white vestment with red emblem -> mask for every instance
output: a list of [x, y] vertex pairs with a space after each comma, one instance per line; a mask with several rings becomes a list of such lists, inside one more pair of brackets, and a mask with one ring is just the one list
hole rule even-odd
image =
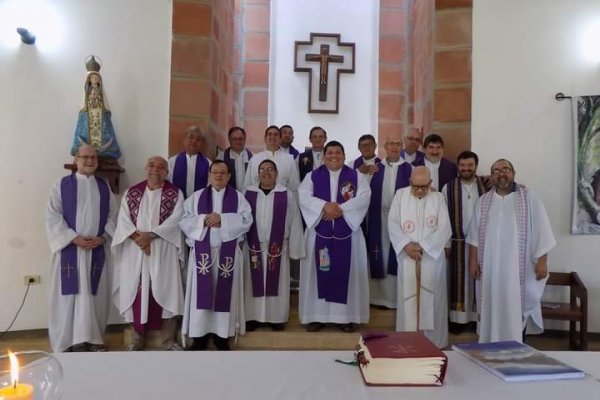
[[[451, 236], [451, 230], [447, 207], [443, 195], [438, 192], [431, 192], [420, 200], [411, 193], [411, 186], [397, 191], [391, 204], [388, 221], [390, 240], [396, 250], [398, 263], [398, 285], [397, 289], [398, 299], [396, 322], [396, 331], [413, 331], [420, 330], [438, 347], [446, 347], [448, 340], [448, 326], [446, 266], [444, 247]], [[403, 249], [410, 242], [417, 242], [423, 249], [420, 265], [419, 318], [417, 327], [417, 294], [416, 263]]]

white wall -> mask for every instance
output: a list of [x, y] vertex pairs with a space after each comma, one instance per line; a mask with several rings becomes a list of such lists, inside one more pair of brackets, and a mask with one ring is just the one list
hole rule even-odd
[[568, 95], [600, 94], [600, 29], [592, 36], [589, 28], [594, 25], [600, 27], [600, 3], [596, 0], [475, 0], [473, 8], [473, 70], [472, 147], [481, 157], [480, 167], [487, 171], [494, 160], [504, 157], [514, 162], [517, 180], [535, 191], [545, 203], [558, 244], [550, 254], [550, 269], [557, 271], [577, 270], [589, 289], [590, 331], [600, 332], [600, 316], [598, 304], [600, 300], [600, 236], [573, 236], [569, 234], [572, 203], [573, 171], [573, 154], [571, 119], [571, 105], [569, 101], [557, 102], [554, 98], [555, 93], [562, 92]]
[[[344, 144], [348, 161], [358, 156], [357, 144], [359, 136], [369, 133], [377, 137], [378, 125], [377, 123], [379, 0], [305, 0], [299, 1], [271, 0], [271, 27], [269, 117], [269, 123], [278, 125], [289, 124], [294, 127], [295, 134], [294, 147], [301, 149], [310, 145], [308, 138], [310, 128], [316, 125], [322, 126], [328, 133], [328, 140], [337, 140]], [[323, 33], [341, 33], [341, 42], [356, 42], [355, 63], [355, 74], [340, 74], [340, 98], [338, 114], [308, 114], [308, 72], [294, 72], [294, 41], [308, 41], [310, 32]]]
[[[64, 40], [50, 47], [40, 32], [36, 46], [10, 45], [4, 36], [0, 41], [0, 159], [4, 160], [4, 188], [0, 202], [0, 310], [0, 331], [6, 329], [18, 307], [25, 290], [22, 275], [42, 275], [43, 285], [31, 287], [28, 299], [13, 330], [47, 327], [47, 274], [49, 255], [45, 231], [45, 210], [49, 191], [53, 183], [66, 173], [62, 164], [72, 161], [69, 153], [78, 111], [82, 105], [85, 75], [84, 59], [90, 54], [98, 55], [104, 63], [101, 72], [123, 156], [119, 161], [126, 171], [122, 178], [122, 188], [142, 179], [145, 160], [151, 154], [167, 155], [172, 3], [168, 0], [55, 0], [49, 1], [60, 20]], [[1, 25], [5, 29], [7, 8], [0, 8]], [[18, 39], [13, 27], [0, 32], [10, 31]], [[39, 14], [38, 8], [32, 7], [29, 12]], [[7, 0], [2, 0], [0, 7], [6, 6]]]

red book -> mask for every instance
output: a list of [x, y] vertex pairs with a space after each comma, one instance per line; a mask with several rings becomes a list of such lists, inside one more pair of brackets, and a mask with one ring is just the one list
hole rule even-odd
[[371, 332], [362, 332], [359, 342], [357, 356], [360, 370], [366, 385], [415, 386], [442, 386], [447, 367], [447, 356], [420, 332]]

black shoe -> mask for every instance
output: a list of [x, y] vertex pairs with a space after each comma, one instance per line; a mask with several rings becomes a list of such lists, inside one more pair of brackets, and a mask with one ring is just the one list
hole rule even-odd
[[356, 327], [354, 323], [349, 323], [347, 324], [339, 324], [338, 326], [340, 330], [346, 333], [351, 333], [355, 332]]
[[216, 335], [215, 334], [213, 340], [217, 350], [222, 351], [227, 351], [231, 350], [229, 343], [229, 339], [227, 338], [222, 338]]
[[282, 323], [271, 323], [271, 329], [274, 331], [283, 331], [284, 329], [284, 324]]
[[457, 335], [462, 333], [464, 329], [465, 325], [463, 324], [456, 323], [452, 322], [450, 322], [448, 326], [449, 333]]
[[246, 331], [249, 332], [255, 331], [259, 326], [259, 325], [258, 321], [252, 320], [246, 322]]
[[320, 330], [324, 327], [324, 324], [319, 322], [312, 322], [308, 324], [306, 330], [309, 332], [316, 332]]
[[208, 345], [208, 335], [205, 335], [205, 336], [193, 338], [193, 344], [185, 350], [190, 351], [199, 351], [206, 350]]

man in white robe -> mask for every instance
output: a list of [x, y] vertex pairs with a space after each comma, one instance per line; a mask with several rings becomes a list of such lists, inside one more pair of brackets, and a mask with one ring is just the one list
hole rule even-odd
[[114, 233], [117, 206], [107, 183], [94, 175], [98, 165], [97, 149], [88, 145], [80, 145], [75, 159], [77, 173], [64, 177], [55, 184], [51, 192], [47, 210], [46, 229], [52, 255], [50, 264], [49, 281], [49, 335], [51, 346], [54, 352], [71, 351], [106, 351], [103, 338], [109, 313], [112, 270], [112, 260], [110, 256], [110, 240]]
[[476, 203], [480, 196], [487, 191], [483, 179], [476, 175], [478, 163], [478, 156], [472, 151], [462, 151], [457, 158], [457, 164], [459, 173], [458, 177], [448, 182], [442, 189], [442, 193], [445, 197], [451, 222], [452, 236], [446, 247], [446, 257], [448, 262], [449, 310], [450, 332], [458, 334], [462, 332], [466, 324], [477, 320], [477, 315], [475, 303], [475, 281], [469, 272], [468, 258], [469, 254], [466, 238], [475, 209]]
[[386, 153], [386, 158], [379, 165], [378, 170], [374, 173], [370, 183], [371, 189], [371, 199], [367, 221], [367, 247], [369, 259], [370, 281], [370, 304], [384, 308], [395, 309], [397, 302], [397, 264], [396, 253], [390, 243], [388, 231], [388, 217], [392, 200], [397, 190], [409, 185], [410, 176], [412, 171], [412, 166], [399, 156], [402, 148], [402, 137], [399, 133], [386, 138], [384, 146]]
[[148, 330], [161, 329], [163, 345], [166, 349], [178, 351], [182, 349], [176, 340], [177, 330], [177, 317], [183, 313], [183, 293], [181, 269], [183, 258], [183, 240], [178, 224], [182, 214], [184, 197], [182, 193], [177, 187], [166, 180], [168, 172], [167, 162], [161, 157], [154, 156], [149, 159], [146, 166], [147, 179], [129, 188], [122, 198], [117, 227], [112, 245], [115, 262], [115, 275], [113, 293], [114, 300], [120, 314], [128, 323], [132, 323], [133, 341], [125, 350], [132, 351], [144, 350], [146, 343], [146, 334]]
[[506, 341], [511, 340], [522, 341], [525, 333], [536, 334], [543, 332], [543, 321], [541, 315], [541, 298], [548, 275], [547, 254], [556, 244], [544, 205], [532, 191], [519, 185], [514, 182], [515, 171], [513, 166], [508, 160], [500, 159], [492, 165], [491, 171], [496, 187], [482, 196], [478, 201], [467, 239], [470, 249], [469, 263], [472, 276], [477, 280], [478, 331], [480, 342]]
[[258, 185], [259, 181], [258, 166], [263, 160], [267, 159], [272, 160], [277, 164], [278, 174], [277, 182], [293, 192], [297, 191], [299, 184], [299, 174], [297, 164], [293, 156], [285, 152], [280, 148], [281, 138], [281, 132], [277, 126], [269, 126], [265, 131], [265, 136], [264, 136], [266, 148], [265, 150], [254, 155], [250, 161], [247, 169], [244, 184], [245, 188], [254, 185]]
[[206, 139], [204, 133], [196, 126], [192, 126], [186, 129], [183, 141], [183, 151], [174, 156], [170, 157], [168, 161], [168, 167], [169, 171], [168, 180], [180, 189], [186, 198], [196, 191], [207, 186], [208, 180], [208, 171], [210, 164], [210, 160], [202, 154], [205, 148]]
[[446, 268], [444, 247], [451, 235], [450, 223], [446, 204], [442, 194], [431, 190], [431, 178], [427, 167], [420, 166], [413, 169], [410, 182], [411, 186], [398, 190], [393, 199], [389, 215], [389, 227], [390, 240], [396, 250], [398, 266], [398, 305], [396, 319], [396, 331], [422, 331], [439, 349], [448, 345], [448, 322]]
[[227, 184], [230, 178], [227, 163], [217, 159], [210, 167], [210, 186], [196, 192], [184, 203], [184, 213], [180, 226], [186, 237], [186, 241], [190, 249], [188, 265], [185, 304], [182, 332], [193, 338], [192, 350], [205, 350], [211, 335], [218, 350], [230, 350], [228, 338], [245, 332], [245, 324], [243, 304], [243, 257], [240, 245], [252, 223], [252, 210], [243, 195]]
[[299, 314], [301, 324], [308, 324], [307, 331], [316, 331], [322, 328], [324, 323], [336, 323], [345, 332], [354, 332], [356, 323], [367, 323], [369, 319], [369, 293], [366, 245], [360, 225], [367, 211], [370, 198], [370, 189], [364, 175], [344, 165], [345, 157], [343, 146], [339, 142], [331, 141], [325, 147], [325, 165], [308, 174], [298, 189], [301, 211], [307, 226], [305, 234], [306, 246], [306, 257], [302, 259], [300, 269]]
[[297, 260], [305, 257], [302, 222], [296, 198], [289, 190], [276, 183], [278, 169], [272, 160], [264, 160], [259, 166], [260, 185], [247, 188], [245, 196], [253, 210], [253, 223], [247, 235], [247, 239], [244, 245], [244, 291], [246, 327], [248, 331], [253, 331], [260, 323], [268, 323], [274, 331], [282, 330], [289, 317], [290, 297], [290, 258]]
[[224, 150], [218, 152], [217, 159], [225, 161], [228, 164], [231, 176], [229, 183], [232, 186], [237, 190], [241, 192], [244, 188], [244, 180], [249, 161], [253, 155], [246, 147], [246, 132], [242, 127], [234, 126], [228, 130], [228, 140], [230, 144], [230, 147]]

